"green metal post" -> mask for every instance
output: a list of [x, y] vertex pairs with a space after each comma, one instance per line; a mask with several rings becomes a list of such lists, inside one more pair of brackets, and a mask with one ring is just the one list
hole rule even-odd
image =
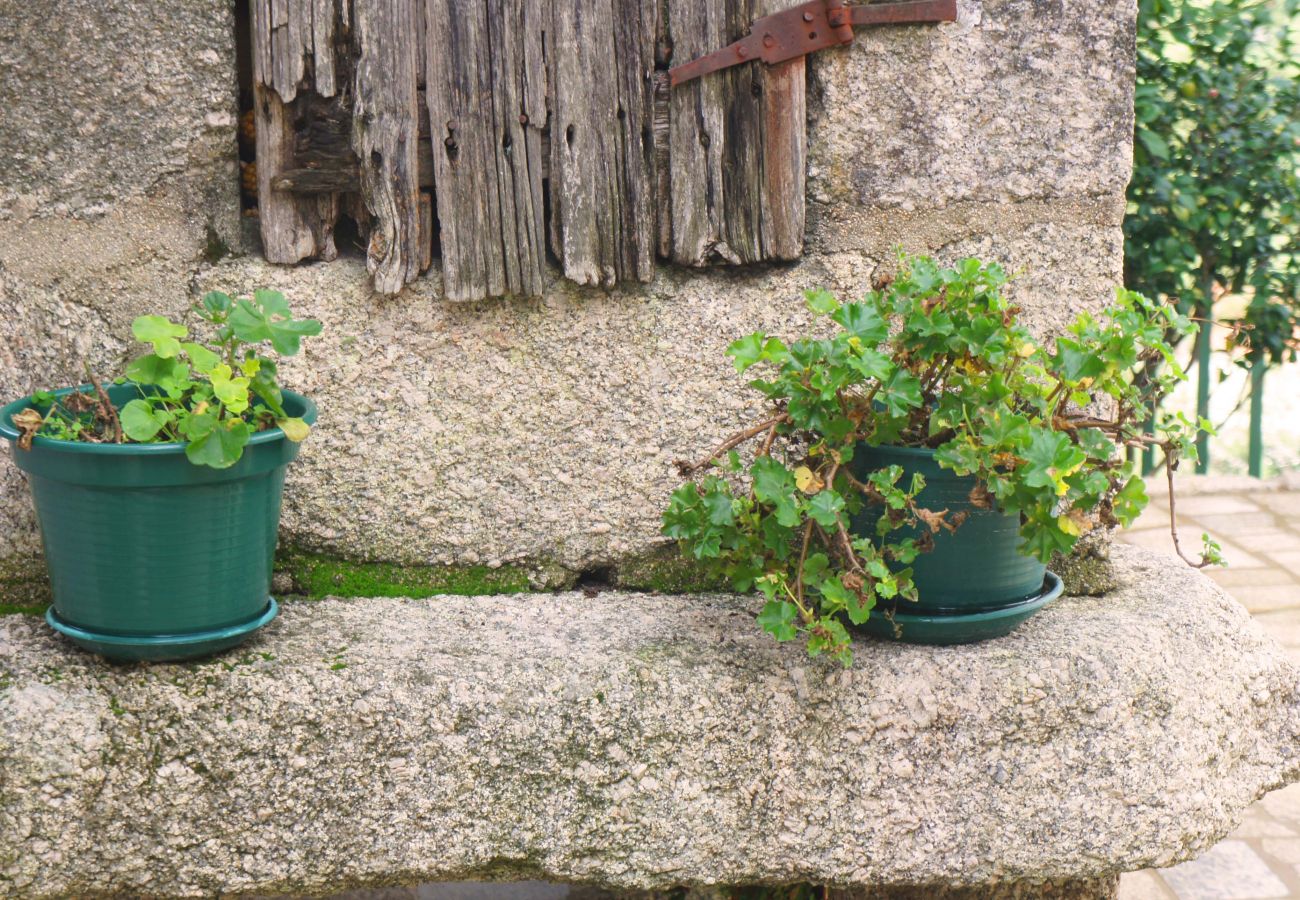
[[1262, 436], [1262, 397], [1264, 380], [1267, 370], [1267, 361], [1261, 358], [1254, 361], [1250, 369], [1251, 382], [1249, 436], [1249, 475], [1257, 478], [1262, 476], [1263, 441]]
[[[1209, 419], [1210, 380], [1214, 277], [1212, 271], [1207, 270], [1203, 274], [1201, 289], [1201, 297], [1197, 305], [1198, 314], [1201, 319], [1197, 340], [1197, 417]], [[1198, 475], [1208, 473], [1209, 463], [1208, 433], [1198, 432], [1196, 443], [1198, 459], [1195, 470]]]
[[[1144, 477], [1149, 476], [1155, 471], [1155, 447], [1148, 443], [1143, 449], [1141, 455], [1141, 472]], [[1150, 414], [1144, 425], [1144, 433], [1154, 435], [1157, 412], [1157, 403], [1153, 400], [1150, 406]]]

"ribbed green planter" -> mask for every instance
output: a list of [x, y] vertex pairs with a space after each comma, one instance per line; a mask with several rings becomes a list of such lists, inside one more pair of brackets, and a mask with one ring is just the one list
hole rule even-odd
[[[881, 612], [874, 613], [864, 628], [875, 635], [919, 643], [951, 644], [972, 642], [1006, 634], [1061, 593], [1061, 581], [1036, 559], [1019, 553], [1019, 516], [974, 507], [968, 498], [977, 480], [940, 468], [930, 449], [863, 445], [856, 451], [853, 464], [857, 477], [894, 464], [903, 467], [902, 485], [907, 485], [915, 472], [923, 476], [927, 485], [917, 498], [920, 505], [931, 510], [966, 511], [969, 518], [954, 532], [941, 531], [934, 536], [934, 549], [918, 557], [913, 566], [918, 602], [900, 601], [893, 623]], [[874, 536], [880, 508], [868, 506], [851, 523], [857, 534]], [[906, 538], [907, 530], [894, 534]]]
[[[0, 409], [0, 436], [12, 441], [14, 462], [27, 474], [37, 513], [54, 600], [46, 620], [82, 647], [120, 660], [180, 660], [203, 656], [238, 644], [275, 616], [276, 606], [269, 592], [285, 471], [299, 450], [278, 428], [254, 434], [238, 463], [225, 471], [192, 465], [185, 456], [183, 443], [133, 444], [87, 444], [36, 437], [30, 450], [18, 449], [12, 416], [33, 404], [26, 398]], [[284, 391], [285, 412], [314, 423], [317, 409], [307, 397]], [[133, 384], [108, 387], [110, 398], [118, 408], [138, 393]]]

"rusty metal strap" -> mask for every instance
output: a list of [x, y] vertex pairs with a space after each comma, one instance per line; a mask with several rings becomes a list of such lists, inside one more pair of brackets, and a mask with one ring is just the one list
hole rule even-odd
[[769, 65], [802, 56], [820, 49], [850, 43], [853, 39], [852, 26], [866, 26], [947, 22], [956, 20], [956, 0], [921, 0], [848, 6], [841, 0], [811, 0], [797, 6], [754, 20], [748, 35], [728, 46], [669, 70], [669, 84], [674, 86], [746, 61], [761, 60]]

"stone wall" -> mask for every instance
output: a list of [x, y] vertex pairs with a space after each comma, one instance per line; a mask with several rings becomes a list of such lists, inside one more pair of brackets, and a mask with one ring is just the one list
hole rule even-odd
[[[822, 284], [847, 293], [860, 292], [900, 247], [952, 259], [971, 254], [998, 260], [1020, 274], [1013, 290], [1035, 330], [1051, 334], [1078, 309], [1105, 303], [1121, 274], [1123, 191], [1130, 168], [1134, 6], [1131, 0], [1088, 0], [1071, 6], [1049, 0], [962, 0], [956, 24], [860, 32], [852, 48], [820, 53], [811, 61], [808, 250], [800, 263], [728, 271], [662, 270], [653, 284], [612, 292], [578, 289], [556, 278], [545, 298], [457, 306], [441, 300], [437, 271], [393, 299], [372, 295], [359, 257], [297, 268], [269, 267], [238, 227], [233, 16], [228, 5], [189, 0], [161, 6], [138, 0], [107, 10], [88, 0], [39, 5], [0, 0], [0, 104], [12, 126], [0, 132], [0, 212], [0, 314], [8, 328], [0, 352], [0, 396], [77, 381], [83, 358], [105, 373], [133, 354], [128, 323], [146, 310], [180, 314], [203, 289], [275, 285], [327, 329], [285, 368], [288, 385], [310, 392], [323, 409], [319, 425], [290, 477], [283, 539], [299, 547], [361, 558], [413, 563], [557, 562], [571, 570], [600, 566], [656, 545], [658, 511], [677, 480], [671, 461], [700, 454], [757, 406], [722, 354], [730, 340], [757, 328], [788, 334], [807, 323], [801, 291]], [[12, 464], [0, 462], [0, 494], [10, 525], [0, 532], [0, 558], [11, 571], [26, 567], [39, 546], [24, 484]]]

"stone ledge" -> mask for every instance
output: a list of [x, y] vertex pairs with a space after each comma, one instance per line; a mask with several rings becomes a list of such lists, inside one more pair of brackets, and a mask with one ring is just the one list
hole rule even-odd
[[0, 618], [0, 894], [21, 897], [108, 893], [193, 896], [221, 893], [323, 892], [347, 887], [459, 879], [543, 878], [633, 889], [705, 884], [968, 885], [1106, 877], [1194, 856], [1232, 828], [1249, 802], [1300, 771], [1300, 690], [1296, 672], [1241, 608], [1201, 576], [1152, 553], [1115, 547], [1122, 588], [1103, 598], [1064, 598], [1007, 639], [965, 648], [914, 648], [862, 642], [851, 672], [813, 661], [756, 633], [751, 598], [610, 593], [292, 603], [261, 638], [212, 662], [187, 666], [109, 666], [73, 649], [28, 616]]

